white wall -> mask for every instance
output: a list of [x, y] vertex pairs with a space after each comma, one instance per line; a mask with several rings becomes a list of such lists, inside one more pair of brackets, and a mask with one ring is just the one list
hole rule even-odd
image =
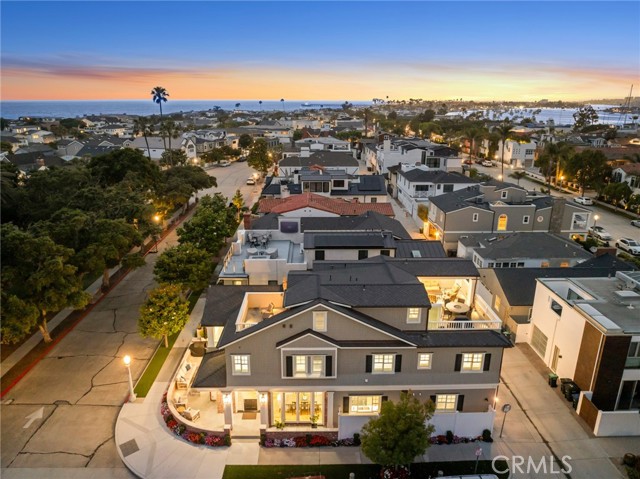
[[[585, 319], [561, 298], [539, 282], [537, 283], [532, 312], [530, 334], [528, 338], [530, 344], [533, 334], [534, 325], [547, 336], [547, 346], [543, 361], [548, 367], [552, 365], [554, 346], [558, 346], [562, 357], [558, 361], [556, 373], [561, 377], [574, 378], [580, 346], [585, 325]], [[551, 308], [551, 298], [563, 307], [561, 316], [557, 315]]]
[[612, 412], [599, 411], [594, 430], [595, 435], [600, 437], [605, 436], [640, 436], [640, 415], [636, 409], [629, 411], [610, 411]]
[[290, 218], [315, 217], [337, 217], [341, 215], [337, 215], [339, 214], [308, 207], [307, 207], [283, 213], [279, 216]]
[[377, 416], [365, 415], [348, 415], [338, 414], [338, 438], [340, 439], [353, 438], [354, 433], [360, 433], [363, 427], [371, 418]]

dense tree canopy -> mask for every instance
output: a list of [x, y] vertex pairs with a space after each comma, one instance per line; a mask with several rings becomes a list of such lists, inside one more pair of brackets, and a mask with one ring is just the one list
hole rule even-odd
[[154, 266], [154, 274], [158, 283], [177, 285], [181, 287], [183, 291], [189, 290], [196, 291], [204, 289], [209, 283], [212, 277], [215, 266], [213, 262], [212, 254], [189, 243], [182, 243], [177, 246], [167, 249], [159, 257]]
[[595, 150], [585, 150], [570, 157], [567, 162], [566, 167], [566, 171], [573, 176], [575, 181], [580, 186], [580, 195], [583, 196], [585, 188], [589, 185], [595, 189], [598, 193], [602, 192], [607, 182], [611, 175], [611, 168], [607, 163], [607, 158], [601, 151]]
[[253, 144], [250, 152], [247, 158], [248, 165], [263, 174], [266, 174], [273, 164], [273, 158], [270, 156], [266, 141], [262, 139], [257, 139]]
[[196, 211], [192, 219], [177, 231], [180, 243], [189, 243], [212, 254], [217, 254], [220, 249], [224, 244], [226, 238], [232, 236], [237, 226], [237, 222], [235, 216], [235, 208], [228, 208], [226, 198], [217, 192], [213, 197], [207, 196], [202, 198]]

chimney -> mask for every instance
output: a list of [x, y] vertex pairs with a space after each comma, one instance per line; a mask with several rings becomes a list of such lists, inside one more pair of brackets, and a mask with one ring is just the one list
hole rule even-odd
[[383, 142], [383, 149], [385, 152], [389, 152], [390, 150], [390, 140], [386, 135], [385, 138]]
[[549, 232], [559, 234], [561, 234], [562, 227], [562, 223], [566, 202], [565, 198], [553, 197], [553, 201], [550, 220], [549, 227]]
[[251, 213], [247, 213], [249, 212], [243, 214], [243, 225], [245, 230], [250, 230], [251, 228]]

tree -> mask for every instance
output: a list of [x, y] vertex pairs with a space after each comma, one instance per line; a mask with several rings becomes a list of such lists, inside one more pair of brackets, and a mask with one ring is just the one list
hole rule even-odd
[[142, 134], [145, 140], [146, 146], [147, 146], [148, 158], [151, 158], [151, 154], [149, 145], [148, 140], [148, 136], [152, 135], [151, 127], [150, 123], [146, 117], [141, 116], [134, 120], [134, 129], [133, 131], [134, 135]]
[[546, 144], [542, 152], [536, 160], [536, 164], [547, 180], [547, 188], [550, 193], [550, 188], [551, 176], [555, 173], [555, 177], [561, 169], [565, 167], [569, 159], [574, 153], [573, 147], [567, 143], [563, 142], [556, 143], [550, 143]]
[[160, 164], [164, 166], [183, 166], [187, 164], [188, 160], [186, 153], [182, 150], [171, 150], [171, 149], [163, 152], [161, 156]]
[[470, 141], [469, 156], [472, 160], [477, 141], [482, 138], [486, 135], [486, 128], [476, 125], [472, 125], [467, 128], [464, 134], [466, 138]]
[[[167, 102], [167, 98], [169, 95], [165, 88], [160, 86], [157, 86], [152, 89], [151, 93], [153, 101], [159, 105], [160, 115], [160, 121], [162, 122], [163, 115], [162, 108], [162, 102]], [[166, 141], [163, 136], [164, 143], [164, 147], [166, 150]]]
[[504, 179], [504, 157], [506, 141], [513, 132], [513, 125], [509, 122], [503, 122], [502, 124], [495, 128], [495, 131], [499, 137], [502, 143], [501, 162], [501, 178]]
[[9, 142], [1, 141], [0, 144], [0, 151], [2, 152], [6, 152], [11, 153], [13, 149], [13, 145]]
[[196, 247], [192, 244], [188, 243], [183, 243], [168, 249], [158, 257], [154, 267], [154, 274], [157, 282], [161, 284], [179, 285], [184, 290], [198, 291], [207, 287], [212, 277], [215, 267], [211, 253]]
[[603, 193], [607, 200], [611, 202], [616, 208], [623, 202], [625, 206], [631, 197], [633, 192], [629, 185], [625, 182], [618, 183], [610, 183], [604, 188]]
[[217, 186], [217, 182], [215, 177], [209, 175], [199, 167], [192, 165], [184, 165], [165, 170], [161, 174], [161, 180], [156, 191], [156, 206], [164, 212], [174, 211], [176, 207], [185, 206], [185, 213], [189, 200], [197, 191]]
[[218, 192], [212, 197], [208, 195], [202, 198], [195, 213], [190, 221], [177, 230], [180, 243], [192, 243], [197, 247], [205, 250], [214, 255], [218, 253], [220, 249], [224, 244], [226, 238], [232, 236], [237, 227], [237, 223], [234, 210], [227, 208], [227, 199]]
[[0, 344], [14, 344], [19, 342], [28, 335], [36, 324], [39, 314], [37, 307], [30, 303], [22, 300], [16, 296], [7, 292], [3, 283], [1, 294], [1, 309], [2, 321], [0, 324]]
[[283, 98], [281, 99], [280, 100], [282, 107], [283, 113], [285, 110], [285, 103], [284, 105], [285, 100]]
[[0, 117], [0, 130], [3, 131], [8, 128], [9, 124], [9, 122], [7, 119]]
[[156, 184], [159, 179], [160, 171], [158, 167], [151, 159], [146, 157], [142, 152], [136, 149], [124, 148], [125, 149], [116, 150], [104, 155], [98, 156], [91, 159], [88, 164], [88, 168], [101, 185], [106, 186], [115, 185], [124, 181], [125, 179], [132, 182], [135, 187], [144, 191], [152, 189]]
[[293, 133], [292, 137], [292, 141], [294, 142], [299, 140], [303, 138], [303, 130], [295, 130]]
[[[178, 139], [180, 131], [176, 124], [173, 120], [169, 119], [162, 122], [160, 130], [161, 135], [165, 138], [169, 138], [169, 147], [168, 151], [171, 152], [173, 151], [172, 146], [172, 139]], [[168, 159], [171, 161], [170, 165], [173, 166], [173, 154], [171, 154]], [[165, 148], [166, 151], [166, 145]]]
[[509, 175], [511, 177], [517, 180], [517, 183], [519, 187], [519, 181], [527, 176], [525, 171], [519, 170], [517, 171], [515, 171]]
[[579, 130], [592, 124], [598, 121], [599, 117], [597, 113], [591, 105], [585, 105], [579, 109], [573, 114], [574, 122], [574, 129]]
[[[2, 228], [2, 247], [1, 251], [2, 267], [2, 290], [10, 304], [3, 305], [3, 313], [7, 313], [8, 317], [3, 316], [2, 329], [11, 332], [13, 340], [37, 325], [46, 343], [52, 341], [47, 324], [47, 312], [58, 311], [68, 307], [78, 309], [83, 307], [90, 301], [90, 295], [84, 291], [80, 275], [76, 274], [77, 270], [69, 261], [73, 254], [73, 250], [57, 244], [46, 236], [36, 237], [19, 229], [11, 224], [4, 224]], [[25, 308], [22, 314], [18, 308], [21, 306]]]
[[167, 285], [155, 289], [150, 292], [148, 298], [140, 309], [140, 315], [138, 321], [138, 330], [142, 337], [151, 337], [155, 339], [164, 338], [164, 346], [168, 349], [168, 336], [181, 331], [189, 320], [189, 304], [182, 296], [181, 288], [176, 285]]
[[585, 150], [572, 156], [568, 161], [566, 167], [567, 172], [573, 176], [580, 188], [580, 195], [584, 197], [584, 190], [588, 184], [592, 183], [599, 194], [604, 187], [604, 183], [609, 175], [611, 169], [607, 164], [607, 158], [601, 151], [595, 150]]
[[273, 160], [269, 153], [266, 141], [262, 139], [257, 139], [252, 146], [251, 150], [247, 158], [247, 162], [249, 166], [262, 173], [264, 177], [273, 164]]
[[253, 143], [253, 137], [250, 135], [245, 133], [245, 134], [240, 135], [238, 142], [238, 145], [243, 149], [249, 148]]
[[362, 451], [370, 460], [387, 468], [410, 464], [418, 456], [424, 454], [429, 446], [429, 439], [435, 429], [433, 425], [427, 425], [427, 421], [433, 416], [434, 406], [432, 402], [423, 403], [410, 392], [401, 394], [400, 402], [385, 401], [381, 402], [381, 410], [379, 416], [370, 420], [362, 429]]
[[232, 203], [236, 209], [237, 211], [237, 220], [239, 221], [241, 213], [245, 207], [244, 199], [240, 189], [237, 189], [233, 198], [232, 199]]

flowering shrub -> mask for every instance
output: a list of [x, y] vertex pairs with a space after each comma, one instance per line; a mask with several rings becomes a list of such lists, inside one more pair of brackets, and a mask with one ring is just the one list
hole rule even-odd
[[180, 423], [170, 412], [167, 400], [167, 393], [165, 392], [163, 396], [163, 400], [160, 407], [160, 412], [167, 427], [170, 430], [176, 435], [189, 442], [195, 444], [201, 444], [212, 447], [230, 446], [231, 443], [229, 435], [222, 436], [214, 434], [191, 430], [185, 425]]
[[346, 446], [355, 446], [353, 438], [333, 440], [321, 435], [309, 435], [278, 439], [279, 438], [269, 438], [263, 435], [261, 438], [261, 445], [268, 448], [275, 447], [324, 447], [331, 446], [335, 447]]

